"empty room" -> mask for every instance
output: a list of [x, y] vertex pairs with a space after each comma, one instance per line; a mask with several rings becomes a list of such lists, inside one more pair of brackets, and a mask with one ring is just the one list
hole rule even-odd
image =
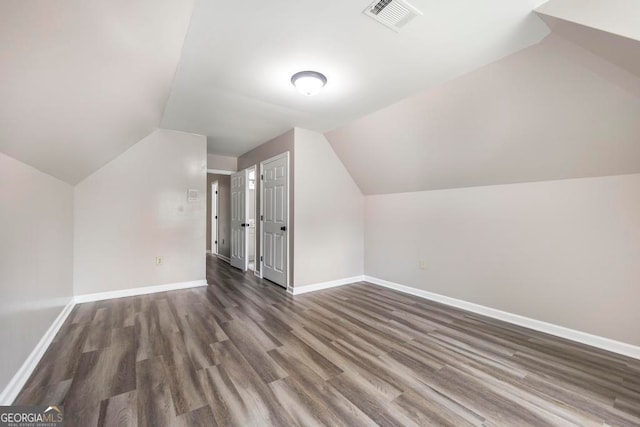
[[636, 0], [270, 0], [131, 0], [127, 1], [3, 0], [0, 9], [0, 427], [115, 426], [640, 426], [640, 3]]

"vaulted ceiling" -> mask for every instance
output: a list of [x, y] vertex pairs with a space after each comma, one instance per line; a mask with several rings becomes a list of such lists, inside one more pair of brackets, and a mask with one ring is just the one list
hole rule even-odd
[[538, 12], [555, 32], [539, 44], [526, 48], [515, 54], [353, 121], [325, 134], [365, 195], [376, 194], [634, 173], [640, 173], [640, 8], [625, 0], [615, 0], [610, 3], [597, 0], [552, 0], [539, 8]]
[[364, 194], [378, 194], [609, 175], [640, 172], [640, 78], [561, 37], [552, 34], [541, 43], [433, 89], [424, 92], [359, 119], [325, 134]]
[[[639, 85], [640, 67], [637, 0], [553, 0], [540, 6], [541, 0], [409, 0], [424, 13], [397, 34], [362, 14], [370, 0], [291, 1], [129, 0], [82, 2], [78, 0], [7, 0], [0, 3], [0, 151], [74, 185], [133, 145], [157, 127], [207, 134], [209, 153], [237, 156], [294, 126], [323, 131], [365, 194], [632, 172], [640, 170]], [[325, 73], [330, 80], [322, 94], [309, 98], [298, 94], [288, 81], [292, 73], [310, 68]]]
[[169, 94], [193, 8], [193, 0], [124, 0], [102, 1], [62, 0], [3, 0], [0, 5], [0, 150], [10, 156], [70, 183], [75, 184], [136, 143], [159, 125]]

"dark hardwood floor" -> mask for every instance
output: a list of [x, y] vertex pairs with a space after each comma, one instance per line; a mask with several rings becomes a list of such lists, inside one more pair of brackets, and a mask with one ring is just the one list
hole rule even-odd
[[208, 287], [77, 305], [15, 403], [20, 404], [64, 404], [67, 426], [122, 425], [166, 426], [265, 425], [292, 426], [427, 425], [499, 425], [504, 426], [585, 425], [640, 426], [640, 362], [371, 285], [359, 284], [293, 297], [278, 288], [211, 258], [208, 262]]

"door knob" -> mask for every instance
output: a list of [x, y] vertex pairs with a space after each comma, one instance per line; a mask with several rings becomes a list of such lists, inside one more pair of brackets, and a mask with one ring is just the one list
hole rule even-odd
[[286, 231], [286, 227], [285, 226], [281, 226], [283, 227], [280, 227], [281, 232], [282, 231]]

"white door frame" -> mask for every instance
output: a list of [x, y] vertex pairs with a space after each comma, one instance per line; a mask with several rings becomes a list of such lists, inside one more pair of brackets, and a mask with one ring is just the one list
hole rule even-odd
[[287, 259], [286, 278], [286, 289], [290, 289], [290, 277], [291, 261], [290, 257], [291, 237], [292, 235], [290, 225], [290, 173], [290, 155], [289, 150], [283, 153], [260, 162], [259, 173], [256, 177], [256, 181], [260, 183], [260, 252], [260, 277], [263, 277], [263, 264], [264, 242], [264, 228], [263, 224], [264, 212], [264, 193], [263, 178], [264, 164], [282, 158], [286, 158], [287, 168], [287, 192], [286, 196], [287, 204], [287, 219], [286, 223], [287, 237], [287, 251], [286, 255]]
[[217, 255], [218, 253], [218, 221], [219, 217], [218, 190], [219, 190], [218, 181], [216, 180], [211, 183], [211, 204], [210, 208], [211, 212], [210, 233], [210, 242], [211, 253]]

